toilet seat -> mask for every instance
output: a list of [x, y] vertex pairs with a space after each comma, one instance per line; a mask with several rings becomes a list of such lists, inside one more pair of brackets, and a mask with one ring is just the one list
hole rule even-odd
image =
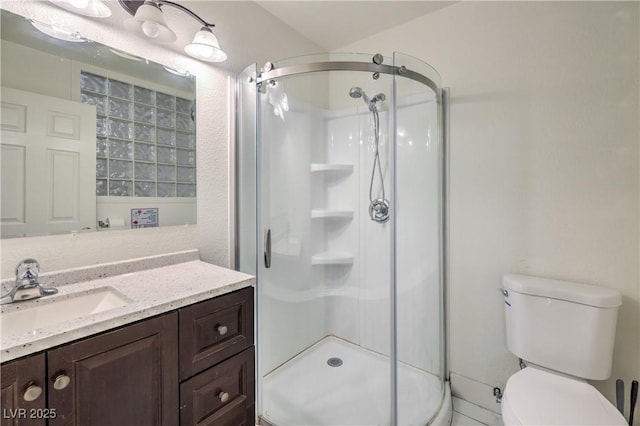
[[586, 382], [562, 376], [530, 366], [512, 375], [508, 380], [502, 401], [502, 412], [504, 425], [628, 425], [625, 419], [620, 413], [610, 402], [591, 385]]

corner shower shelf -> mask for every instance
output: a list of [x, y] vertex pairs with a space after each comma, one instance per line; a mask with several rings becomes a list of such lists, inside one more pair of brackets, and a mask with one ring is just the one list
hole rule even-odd
[[311, 210], [311, 219], [351, 219], [353, 216], [353, 211], [349, 210], [344, 210], [323, 209]]
[[351, 173], [353, 170], [353, 165], [349, 164], [336, 164], [316, 163], [312, 163], [311, 166], [311, 172], [340, 172]]
[[322, 252], [324, 253], [319, 253], [311, 257], [311, 265], [349, 265], [353, 264], [353, 255], [347, 253], [333, 252]]

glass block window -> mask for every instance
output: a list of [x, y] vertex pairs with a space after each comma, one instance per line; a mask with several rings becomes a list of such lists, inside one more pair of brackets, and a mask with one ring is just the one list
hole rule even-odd
[[86, 72], [81, 72], [81, 102], [96, 106], [97, 116], [96, 155], [97, 159], [96, 180], [96, 192], [98, 196], [183, 197], [196, 197], [196, 159], [194, 109], [194, 101]]

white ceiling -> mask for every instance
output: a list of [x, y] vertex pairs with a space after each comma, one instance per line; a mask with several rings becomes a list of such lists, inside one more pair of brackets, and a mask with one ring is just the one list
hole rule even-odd
[[305, 0], [307, 1], [256, 1], [256, 3], [300, 34], [324, 49], [330, 51], [347, 45], [374, 34], [455, 3], [451, 1], [322, 1]]
[[[248, 1], [191, 0], [178, 2], [194, 11], [203, 18], [216, 24], [214, 31], [222, 47], [228, 54], [229, 60], [220, 66], [238, 71], [255, 61], [260, 66], [266, 62], [294, 56], [331, 51], [457, 2], [443, 1], [419, 0], [413, 1], [391, 0], [346, 0]], [[168, 7], [163, 7], [169, 22], [173, 24], [179, 22], [185, 24], [187, 37], [191, 37], [196, 23], [185, 15]]]
[[[239, 0], [229, 1], [207, 0], [177, 0], [178, 3], [192, 10], [206, 21], [215, 23], [214, 31], [220, 42], [221, 47], [228, 55], [228, 60], [215, 66], [238, 72], [252, 63], [263, 64], [267, 61], [275, 61], [289, 57], [331, 51], [454, 3], [450, 1], [350, 0], [249, 1]], [[178, 41], [161, 47], [184, 56], [183, 46], [190, 43], [194, 33], [199, 29], [199, 24], [186, 14], [165, 5], [163, 11], [169, 25], [177, 33]], [[1, 7], [24, 16], [36, 16], [43, 22], [58, 24], [54, 18], [66, 13], [46, 0], [1, 0]], [[129, 32], [123, 23], [131, 16], [114, 0], [103, 0], [109, 5], [113, 13], [112, 17], [102, 20], [91, 20], [105, 31], [113, 31], [121, 34]], [[85, 19], [76, 15], [76, 19]]]

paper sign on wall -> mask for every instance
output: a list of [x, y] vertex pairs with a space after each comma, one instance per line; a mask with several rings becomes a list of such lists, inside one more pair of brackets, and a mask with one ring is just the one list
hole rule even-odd
[[136, 209], [131, 209], [131, 228], [138, 228], [157, 227], [159, 226], [158, 217], [158, 208], [140, 208]]

